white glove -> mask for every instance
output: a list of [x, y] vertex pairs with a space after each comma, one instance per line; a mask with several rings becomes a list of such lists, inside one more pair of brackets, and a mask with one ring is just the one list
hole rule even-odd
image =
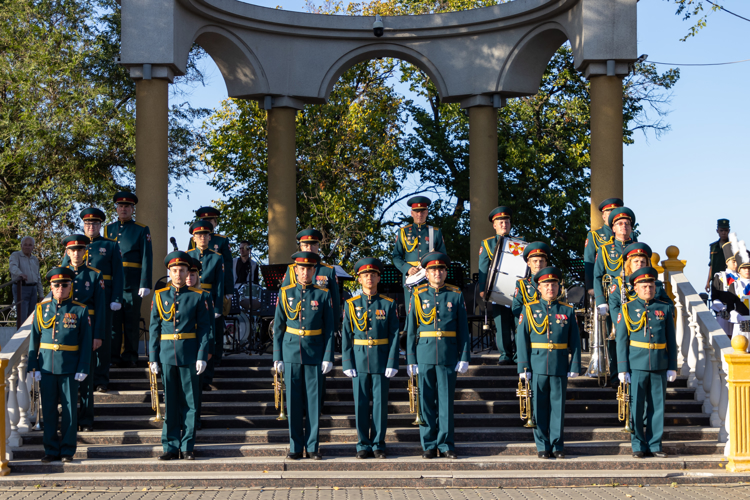
[[456, 366], [455, 369], [458, 373], [463, 374], [467, 372], [468, 371], [469, 363], [464, 361], [459, 361]]
[[385, 373], [386, 378], [391, 378], [397, 374], [398, 370], [399, 369], [390, 368], [386, 368]]
[[356, 369], [346, 369], [348, 370], [344, 370], [344, 373], [347, 377], [352, 378], [357, 376], [357, 374]]
[[407, 375], [410, 376], [417, 375], [418, 373], [418, 365], [414, 364], [412, 364], [407, 366]]
[[677, 374], [675, 370], [667, 370], [667, 381], [669, 382], [673, 382], [676, 380]]
[[112, 302], [111, 304], [110, 302], [110, 309], [113, 311], [117, 311], [121, 309], [121, 304], [116, 302]]
[[622, 384], [622, 382], [627, 383], [631, 383], [630, 373], [626, 372], [621, 372], [619, 373], [618, 374], [618, 379]]
[[150, 294], [150, 289], [148, 288], [140, 288], [138, 292], [138, 295], [142, 298]]
[[33, 374], [33, 379], [38, 382], [41, 381], [42, 375], [40, 371], [34, 371]]
[[568, 372], [567, 376], [569, 377], [567, 378], [576, 378], [579, 374], [576, 372]]
[[607, 314], [608, 312], [608, 304], [601, 304], [597, 306], [597, 311], [600, 316], [603, 316]]
[[726, 309], [726, 305], [722, 303], [722, 302], [718, 300], [714, 300], [711, 307], [715, 312], [719, 312], [724, 310]]
[[321, 365], [321, 371], [324, 375], [328, 373], [332, 370], [333, 366], [333, 362], [323, 361]]
[[274, 365], [273, 366], [275, 370], [279, 373], [283, 373], [284, 371], [284, 362], [282, 361], [274, 361]]
[[730, 322], [735, 323], [739, 323], [739, 313], [735, 310], [734, 310], [730, 312]]
[[196, 363], [196, 367], [197, 375], [198, 375], [202, 374], [205, 370], [207, 366], [207, 362], [202, 360], [197, 360]]
[[532, 373], [527, 371], [523, 373], [519, 373], [519, 380], [525, 380], [530, 381], [531, 379]]
[[83, 373], [76, 373], [74, 377], [75, 380], [79, 382], [83, 382], [87, 377], [87, 374]]
[[154, 374], [158, 374], [160, 370], [159, 365], [157, 362], [150, 362], [149, 365], [150, 371]]
[[215, 318], [219, 318], [223, 315], [219, 313], [215, 313], [214, 316]]

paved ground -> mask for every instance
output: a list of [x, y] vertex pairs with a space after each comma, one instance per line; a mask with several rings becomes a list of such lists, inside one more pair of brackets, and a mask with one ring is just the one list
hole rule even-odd
[[728, 486], [718, 486], [606, 487], [532, 488], [478, 489], [359, 489], [334, 488], [322, 489], [261, 489], [171, 488], [153, 488], [148, 490], [133, 488], [0, 488], [0, 499], [5, 500], [200, 500], [632, 500], [650, 499], [661, 500], [737, 500], [750, 498], [750, 485]]

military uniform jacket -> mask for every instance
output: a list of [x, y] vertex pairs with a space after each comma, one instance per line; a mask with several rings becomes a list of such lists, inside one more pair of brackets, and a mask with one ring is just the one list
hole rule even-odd
[[149, 361], [174, 366], [184, 366], [195, 365], [197, 360], [207, 361], [209, 332], [213, 319], [213, 315], [202, 289], [184, 286], [180, 289], [170, 286], [156, 291], [152, 299], [149, 346]]
[[600, 249], [596, 257], [596, 262], [594, 268], [594, 279], [593, 288], [595, 292], [596, 306], [606, 303], [602, 280], [605, 275], [611, 275], [614, 283], [614, 277], [621, 275], [623, 262], [622, 256], [623, 248], [633, 242], [633, 240], [629, 240], [622, 242], [614, 238], [611, 243], [603, 245]]
[[489, 272], [489, 266], [490, 266], [496, 250], [497, 244], [501, 237], [497, 235], [496, 236], [488, 238], [482, 241], [479, 251], [478, 280], [477, 287], [478, 285], [480, 291], [484, 291]]
[[[579, 373], [581, 356], [580, 337], [575, 315], [575, 309], [569, 304], [555, 300], [549, 303], [542, 298], [527, 305], [519, 317], [516, 335], [517, 343], [517, 361], [518, 373], [523, 373], [525, 367], [534, 374], [566, 377], [568, 372]], [[552, 349], [538, 345], [558, 344]], [[569, 350], [572, 355], [569, 360]]]
[[750, 300], [746, 299], [743, 299], [743, 297], [750, 294], [750, 280], [746, 280], [741, 278], [732, 283], [729, 288], [728, 294], [731, 298], [731, 300], [734, 304], [734, 309], [741, 315], [745, 316], [749, 314], [748, 311], [750, 308]]
[[[231, 249], [228, 238], [226, 236], [218, 234], [212, 234], [209, 244], [209, 248], [220, 254], [223, 260], [224, 270], [223, 290], [222, 301], [224, 296], [232, 295], [234, 292], [234, 279], [232, 269], [233, 258], [232, 257]], [[189, 244], [188, 253], [189, 253], [196, 248], [194, 240], [192, 238]]]
[[[92, 348], [91, 324], [86, 305], [68, 298], [59, 303], [53, 298], [44, 301], [37, 305], [32, 327], [29, 346], [28, 371], [36, 370], [57, 375], [65, 375], [77, 373], [89, 373]], [[51, 346], [58, 345], [62, 347], [56, 349], [42, 349], [42, 343]], [[75, 346], [77, 350], [67, 350]]]
[[[403, 274], [403, 282], [405, 283], [408, 271], [412, 267], [419, 266], [422, 257], [433, 251], [447, 254], [444, 238], [440, 229], [435, 227], [424, 224], [420, 225], [412, 223], [401, 228], [397, 234], [392, 253], [392, 263]], [[430, 250], [430, 245], [429, 236], [431, 227], [433, 231], [433, 250]]]
[[[398, 369], [399, 363], [399, 346], [398, 338], [399, 324], [396, 312], [397, 305], [392, 298], [382, 295], [370, 296], [363, 294], [347, 300], [345, 304], [342, 334], [342, 365], [344, 370], [355, 368], [358, 373], [384, 374], [386, 368]], [[380, 340], [388, 343], [377, 345], [354, 345], [354, 339], [361, 341]]]
[[[410, 304], [407, 319], [407, 364], [426, 364], [450, 366], [452, 368], [460, 361], [470, 362], [470, 341], [464, 297], [459, 288], [452, 285], [445, 285], [437, 290], [426, 284], [415, 288]], [[442, 332], [454, 332], [453, 336], [442, 335]], [[431, 337], [422, 334], [429, 331]], [[440, 332], [440, 335], [432, 336], [435, 332]]]
[[514, 318], [518, 318], [523, 311], [526, 305], [532, 302], [537, 301], [539, 297], [536, 285], [531, 277], [528, 277], [522, 280], [517, 280], [512, 303], [511, 308]]
[[612, 243], [614, 236], [610, 227], [605, 225], [598, 229], [589, 231], [585, 244], [584, 253], [585, 288], [588, 290], [592, 289], [594, 277], [594, 269], [597, 255], [602, 245]]
[[[621, 291], [620, 293], [622, 277], [616, 276], [611, 286], [608, 301], [610, 317], [615, 318], [621, 311]], [[659, 280], [655, 280], [655, 284], [656, 292], [655, 299], [670, 303], [672, 302], [667, 293], [663, 283]], [[626, 277], [625, 290], [626, 301], [629, 302], [638, 297], [633, 286]]]
[[104, 227], [104, 237], [116, 241], [119, 245], [121, 251], [125, 277], [123, 289], [136, 292], [138, 288], [152, 288], [152, 264], [153, 257], [150, 231], [147, 225], [131, 220], [122, 224], [119, 220]]
[[709, 264], [710, 268], [710, 272], [714, 274], [726, 270], [726, 262], [723, 251], [721, 242], [722, 241], [718, 240], [710, 244], [710, 259]]
[[[316, 265], [315, 275], [313, 282], [319, 287], [328, 289], [331, 295], [331, 299], [333, 308], [334, 326], [334, 331], [340, 331], [342, 317], [340, 296], [338, 282], [334, 266], [322, 263]], [[296, 285], [297, 283], [295, 270], [296, 262], [289, 265], [281, 286]]]
[[[616, 341], [617, 347], [618, 373], [629, 372], [633, 370], [652, 371], [677, 370], [677, 349], [674, 318], [674, 306], [669, 302], [658, 300], [652, 300], [647, 303], [639, 297], [623, 306], [621, 312], [616, 319]], [[631, 345], [632, 341], [651, 345], [655, 348], [649, 348], [648, 345], [640, 346]]]
[[216, 314], [222, 314], [223, 310], [224, 288], [225, 270], [222, 256], [218, 252], [208, 249], [204, 251], [195, 249], [187, 252], [191, 257], [201, 260], [202, 268], [199, 274], [202, 288], [211, 294], [210, 295], [213, 305], [213, 312]]
[[[273, 360], [310, 365], [320, 364], [324, 361], [333, 362], [333, 342], [334, 320], [331, 294], [328, 289], [315, 285], [305, 285], [298, 283], [294, 285], [288, 285], [281, 288], [275, 314], [273, 329], [273, 339], [274, 345]], [[315, 332], [320, 331], [318, 335], [296, 335], [286, 330], [293, 329], [297, 331]]]
[[76, 277], [73, 282], [72, 299], [86, 305], [91, 318], [92, 330], [92, 339], [104, 340], [105, 330], [105, 316], [107, 306], [105, 292], [105, 284], [100, 270], [89, 266], [82, 266], [75, 270], [72, 266], [67, 266], [76, 273]]
[[[116, 241], [98, 236], [87, 246], [86, 260], [86, 264], [101, 271], [105, 284], [105, 289], [109, 288], [111, 291], [110, 301], [120, 303], [122, 299], [124, 276], [122, 261], [122, 257], [119, 245]], [[70, 260], [67, 254], [63, 257], [61, 267], [69, 266]]]

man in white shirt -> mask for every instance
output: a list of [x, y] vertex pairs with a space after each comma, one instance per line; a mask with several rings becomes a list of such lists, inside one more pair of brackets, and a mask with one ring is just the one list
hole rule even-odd
[[32, 255], [35, 246], [35, 242], [33, 238], [29, 236], [25, 236], [21, 241], [21, 251], [17, 251], [12, 253], [9, 260], [9, 268], [12, 282], [22, 281], [21, 294], [20, 298], [17, 295], [17, 285], [12, 285], [14, 303], [21, 302], [19, 309], [21, 317], [25, 320], [32, 311], [34, 307], [44, 296], [43, 287], [40, 275], [38, 258]]

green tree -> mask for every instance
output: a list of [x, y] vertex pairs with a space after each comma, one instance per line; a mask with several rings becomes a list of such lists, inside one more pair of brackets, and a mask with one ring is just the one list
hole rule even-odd
[[[722, 11], [745, 21], [750, 21], [749, 19], [726, 9], [717, 3], [710, 0], [668, 0], [666, 1], [673, 2], [677, 5], [676, 15], [681, 15], [685, 21], [690, 20], [694, 23], [689, 29], [688, 32], [680, 41], [686, 41], [690, 38], [696, 36], [700, 30], [706, 27], [708, 15], [715, 12]], [[704, 3], [711, 5], [707, 12], [704, 8]]]

